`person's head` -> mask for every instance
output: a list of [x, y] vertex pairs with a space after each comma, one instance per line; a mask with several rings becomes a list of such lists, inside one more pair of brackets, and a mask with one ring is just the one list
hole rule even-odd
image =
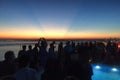
[[54, 45], [52, 42], [50, 45], [51, 48], [55, 46]]
[[23, 45], [22, 48], [24, 50], [26, 50], [26, 45]]
[[5, 58], [5, 60], [11, 60], [15, 59], [15, 56], [13, 51], [7, 51], [4, 56]]
[[55, 44], [55, 41], [51, 42], [54, 44]]
[[32, 48], [32, 46], [30, 45], [28, 47], [30, 51]]
[[63, 45], [63, 42], [60, 42], [60, 45]]
[[38, 47], [39, 46], [38, 43], [35, 43], [35, 47]]
[[63, 47], [63, 43], [61, 41], [58, 46], [61, 47]]
[[69, 45], [70, 43], [70, 41], [68, 41], [67, 40], [66, 45]]

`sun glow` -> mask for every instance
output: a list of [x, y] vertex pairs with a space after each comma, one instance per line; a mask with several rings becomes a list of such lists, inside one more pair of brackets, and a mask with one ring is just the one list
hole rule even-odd
[[[12, 27], [14, 28], [7, 28], [7, 29], [5, 28], [1, 28], [0, 33], [0, 38], [7, 38], [8, 40], [8, 38], [12, 39], [10, 38], [15, 39], [37, 39], [41, 37], [44, 37], [48, 39], [89, 39], [93, 38], [95, 39], [104, 38], [108, 38], [108, 35], [106, 34], [101, 34], [96, 32], [92, 32], [86, 31], [88, 32], [84, 31], [78, 32], [72, 31], [74, 32], [69, 32], [68, 29], [69, 28], [68, 25], [54, 25], [48, 24], [50, 25], [41, 25], [41, 27], [33, 26], [35, 25], [20, 26], [17, 28]], [[120, 45], [117, 46], [120, 48]]]
[[46, 38], [52, 38], [56, 39], [57, 38], [61, 39], [66, 37], [67, 31], [67, 25], [62, 25], [54, 24], [56, 25], [50, 24], [46, 25], [41, 25], [42, 27], [42, 29]]
[[17, 39], [26, 39], [37, 38], [45, 36], [44, 35], [42, 31], [40, 30], [42, 29], [38, 29], [32, 26], [26, 26], [28, 27], [24, 26], [26, 27], [22, 26], [17, 28], [12, 28], [4, 29], [4, 28], [0, 30], [0, 38], [4, 38]]

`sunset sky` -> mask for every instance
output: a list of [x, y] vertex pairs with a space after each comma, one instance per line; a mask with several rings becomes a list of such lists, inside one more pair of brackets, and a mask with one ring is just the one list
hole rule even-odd
[[18, 38], [25, 39], [38, 38], [42, 37], [56, 39], [65, 39], [70, 38], [74, 39], [79, 38], [79, 39], [84, 38], [120, 38], [120, 0], [0, 0], [0, 38]]

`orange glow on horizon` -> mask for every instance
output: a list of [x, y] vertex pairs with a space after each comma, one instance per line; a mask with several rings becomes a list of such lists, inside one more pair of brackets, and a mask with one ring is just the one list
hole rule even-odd
[[32, 33], [26, 33], [22, 32], [24, 33], [17, 33], [11, 34], [13, 33], [0, 34], [0, 38], [7, 39], [40, 39], [38, 38], [43, 37], [47, 39], [97, 39], [108, 38], [110, 37], [106, 37], [102, 35], [96, 35], [98, 36], [90, 34], [89, 35], [85, 34], [74, 34], [74, 33], [62, 35], [58, 33], [54, 34], [56, 33], [50, 34], [45, 34], [41, 35], [40, 33], [34, 32], [36, 33], [30, 32]]
[[0, 32], [0, 39], [40, 39], [38, 38], [43, 37], [47, 39], [94, 39], [109, 38], [120, 38], [120, 35], [114, 34], [110, 36], [107, 34], [100, 33], [94, 32], [83, 32], [85, 31], [81, 32], [70, 32], [66, 30], [68, 29], [63, 27], [59, 28], [50, 28], [52, 27], [48, 28], [47, 27], [45, 28], [44, 26], [44, 29], [40, 29], [36, 28], [34, 26], [32, 27], [19, 28], [15, 29], [16, 28], [10, 29], [12, 28], [8, 29], [1, 29]]

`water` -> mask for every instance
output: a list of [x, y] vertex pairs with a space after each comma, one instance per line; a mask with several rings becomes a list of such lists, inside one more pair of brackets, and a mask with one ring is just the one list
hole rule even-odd
[[92, 80], [120, 80], [120, 67], [113, 66], [103, 65], [98, 65], [101, 67], [99, 68], [95, 66], [99, 64], [93, 64], [92, 67], [93, 67], [93, 71], [94, 75], [92, 76]]
[[8, 50], [14, 51], [16, 57], [17, 57], [19, 50], [23, 49], [22, 48], [22, 45], [27, 45], [27, 47], [30, 43], [33, 47], [34, 45], [36, 42], [37, 41], [17, 41], [7, 40], [5, 41], [0, 41], [0, 61], [3, 60], [4, 60], [4, 56], [5, 52], [10, 51]]

